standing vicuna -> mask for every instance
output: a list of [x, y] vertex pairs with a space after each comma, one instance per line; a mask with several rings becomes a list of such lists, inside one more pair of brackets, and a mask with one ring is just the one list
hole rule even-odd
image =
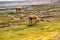
[[32, 24], [33, 23], [38, 24], [40, 19], [37, 15], [30, 15], [28, 16], [29, 20], [29, 23]]

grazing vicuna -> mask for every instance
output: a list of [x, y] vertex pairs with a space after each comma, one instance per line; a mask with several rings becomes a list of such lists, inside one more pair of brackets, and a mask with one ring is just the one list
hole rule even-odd
[[38, 24], [40, 19], [38, 16], [34, 15], [30, 15], [28, 16], [29, 20], [29, 23], [32, 24], [33, 23]]

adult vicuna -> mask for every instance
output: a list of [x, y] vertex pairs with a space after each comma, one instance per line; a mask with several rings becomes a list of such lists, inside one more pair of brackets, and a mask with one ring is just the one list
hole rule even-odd
[[34, 24], [38, 24], [40, 20], [40, 18], [36, 15], [30, 15], [28, 16], [29, 20], [29, 24], [36, 23]]

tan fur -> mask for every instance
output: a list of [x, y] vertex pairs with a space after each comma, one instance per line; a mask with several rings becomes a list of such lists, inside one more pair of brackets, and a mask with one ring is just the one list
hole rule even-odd
[[29, 22], [31, 25], [34, 21], [35, 24], [38, 24], [40, 19], [38, 16], [34, 15], [30, 15], [28, 16], [29, 20]]

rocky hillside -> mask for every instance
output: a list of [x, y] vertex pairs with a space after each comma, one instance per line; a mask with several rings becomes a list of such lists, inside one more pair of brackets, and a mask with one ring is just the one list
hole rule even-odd
[[57, 0], [57, 1], [52, 4], [55, 5], [60, 6], [60, 0]]

